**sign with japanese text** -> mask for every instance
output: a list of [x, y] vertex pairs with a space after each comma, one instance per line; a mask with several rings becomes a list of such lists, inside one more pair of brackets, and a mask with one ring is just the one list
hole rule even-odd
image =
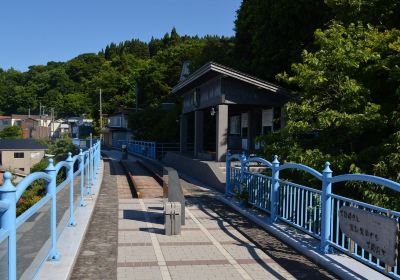
[[390, 266], [395, 266], [395, 262], [397, 257], [398, 239], [398, 222], [394, 219], [364, 210], [348, 206], [344, 206], [339, 209], [339, 225], [342, 232], [361, 247], [386, 264]]

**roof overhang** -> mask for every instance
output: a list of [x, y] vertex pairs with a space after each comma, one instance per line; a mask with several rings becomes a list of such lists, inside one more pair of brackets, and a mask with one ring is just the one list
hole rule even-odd
[[172, 93], [184, 92], [190, 85], [196, 83], [197, 80], [199, 80], [212, 77], [216, 75], [221, 75], [231, 77], [244, 82], [266, 90], [271, 92], [275, 92], [287, 95], [290, 95], [290, 91], [282, 87], [268, 82], [255, 77], [236, 70], [213, 62], [209, 62], [200, 68], [190, 75], [185, 79], [172, 88]]

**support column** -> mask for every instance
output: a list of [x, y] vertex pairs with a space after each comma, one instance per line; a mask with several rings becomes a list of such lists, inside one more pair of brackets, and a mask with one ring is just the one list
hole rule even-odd
[[194, 156], [197, 157], [199, 156], [199, 153], [203, 151], [203, 146], [204, 148], [203, 141], [204, 136], [203, 138], [204, 129], [203, 131], [204, 121], [204, 115], [203, 111], [197, 110], [199, 111], [195, 111], [195, 126], [194, 145]]
[[228, 105], [218, 105], [218, 108], [216, 118], [216, 126], [217, 130], [216, 135], [216, 160], [219, 161], [224, 161], [226, 156], [227, 150], [228, 144], [227, 146], [228, 140]]
[[187, 151], [187, 139], [188, 131], [187, 115], [183, 114], [180, 117], [180, 152], [182, 153]]

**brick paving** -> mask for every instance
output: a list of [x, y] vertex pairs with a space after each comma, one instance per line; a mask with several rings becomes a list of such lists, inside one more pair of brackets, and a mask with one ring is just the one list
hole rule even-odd
[[117, 180], [115, 180], [115, 176], [121, 176], [116, 173], [122, 170], [115, 170], [116, 163], [104, 161], [104, 174], [101, 188], [95, 209], [78, 257], [70, 278], [72, 280], [79, 280], [83, 279], [87, 280], [108, 279], [108, 280], [117, 279], [117, 226], [118, 226], [116, 218], [118, 214]]
[[[105, 174], [103, 181], [108, 182], [112, 189], [118, 189], [118, 200], [115, 204], [115, 211], [102, 222], [111, 224], [112, 219], [117, 225], [117, 230], [111, 229], [109, 233], [103, 232], [105, 236], [111, 235], [108, 247], [115, 246], [115, 250], [96, 250], [95, 244], [90, 239], [90, 230], [95, 231], [92, 224], [82, 249], [81, 255], [88, 251], [96, 253], [90, 257], [97, 259], [89, 263], [80, 256], [74, 269], [80, 273], [73, 275], [72, 279], [117, 279], [121, 280], [134, 279], [199, 279], [204, 280], [213, 279], [335, 279], [335, 277], [298, 253], [216, 199], [211, 192], [203, 191], [191, 184], [183, 182], [187, 203], [186, 224], [183, 228], [180, 236], [165, 236], [163, 226], [163, 211], [161, 198], [133, 198], [128, 194], [129, 185], [124, 175], [119, 173], [116, 177]], [[98, 266], [109, 267], [109, 271], [95, 275]], [[91, 273], [86, 273], [78, 267], [86, 268]], [[104, 238], [100, 240], [98, 235], [97, 240], [102, 243]], [[88, 242], [92, 247], [88, 249]]]

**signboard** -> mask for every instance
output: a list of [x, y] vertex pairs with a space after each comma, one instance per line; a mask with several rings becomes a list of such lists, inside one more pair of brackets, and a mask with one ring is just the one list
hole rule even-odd
[[396, 220], [385, 216], [349, 206], [344, 206], [339, 209], [339, 225], [342, 232], [361, 247], [386, 264], [390, 266], [395, 266], [397, 256], [398, 240], [398, 224]]

